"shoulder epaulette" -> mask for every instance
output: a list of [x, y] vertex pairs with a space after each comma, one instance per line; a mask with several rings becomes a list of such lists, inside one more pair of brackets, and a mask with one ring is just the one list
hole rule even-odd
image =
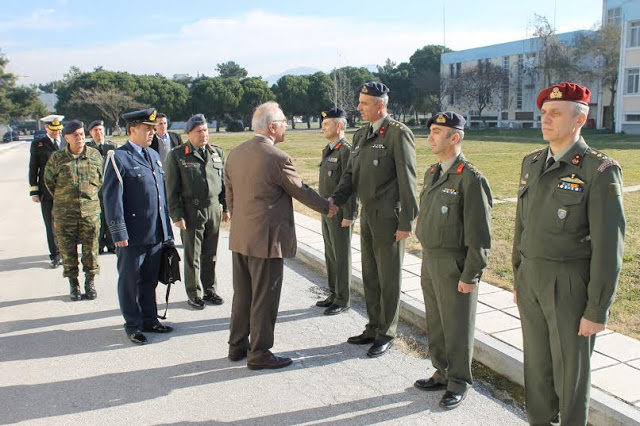
[[528, 154], [524, 157], [522, 162], [525, 163], [523, 162], [530, 158], [531, 158], [531, 162], [534, 163], [536, 162], [544, 150], [544, 148], [541, 149], [537, 150], [536, 150]]
[[462, 163], [466, 165], [466, 169], [473, 173], [476, 176], [481, 176], [481, 172], [471, 163], [467, 161], [466, 163]]
[[592, 158], [593, 158], [600, 162], [600, 166], [596, 170], [601, 173], [605, 171], [608, 167], [615, 166], [621, 168], [618, 162], [612, 158], [608, 156], [602, 152], [592, 148], [588, 148], [585, 154]]

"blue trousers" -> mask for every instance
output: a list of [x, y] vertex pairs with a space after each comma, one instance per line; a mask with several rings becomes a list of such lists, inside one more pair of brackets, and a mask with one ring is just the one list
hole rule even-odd
[[139, 331], [144, 327], [148, 327], [158, 323], [157, 315], [156, 292], [163, 244], [161, 242], [156, 244], [148, 245], [117, 247], [118, 291], [120, 309], [125, 320], [125, 332], [130, 333]]

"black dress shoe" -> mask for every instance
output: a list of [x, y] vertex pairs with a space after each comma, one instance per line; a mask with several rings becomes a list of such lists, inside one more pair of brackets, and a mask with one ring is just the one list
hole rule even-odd
[[241, 360], [247, 357], [247, 350], [245, 349], [230, 349], [228, 355], [228, 359], [231, 361], [236, 362]]
[[333, 298], [330, 296], [323, 300], [316, 302], [316, 306], [319, 307], [330, 307], [333, 303]]
[[367, 352], [367, 356], [373, 358], [378, 357], [382, 355], [388, 351], [393, 345], [393, 339], [383, 339], [379, 340], [376, 340]]
[[203, 297], [203, 301], [211, 303], [213, 305], [220, 305], [224, 303], [224, 300], [218, 295], [214, 293], [214, 294], [210, 295], [206, 295]]
[[324, 312], [324, 315], [335, 315], [340, 313], [349, 309], [349, 307], [336, 304], [333, 304], [327, 308]]
[[139, 345], [145, 344], [147, 343], [147, 339], [145, 335], [141, 332], [137, 331], [132, 333], [127, 333], [127, 335], [130, 341], [136, 344], [141, 344]]
[[193, 299], [189, 298], [187, 302], [191, 307], [197, 310], [201, 310], [205, 308], [205, 304], [202, 298], [197, 297]]
[[461, 404], [465, 397], [465, 395], [456, 393], [450, 391], [446, 391], [439, 403], [440, 406], [447, 409], [452, 409], [457, 407]]
[[415, 387], [421, 390], [428, 391], [434, 391], [446, 389], [447, 385], [438, 382], [432, 377], [428, 379], [421, 379], [417, 380], [414, 384]]
[[292, 364], [292, 359], [287, 357], [280, 357], [273, 354], [269, 352], [267, 355], [257, 360], [247, 363], [247, 367], [252, 370], [271, 369], [277, 369], [281, 368], [286, 367]]
[[146, 332], [157, 333], [168, 333], [173, 331], [173, 327], [161, 324], [162, 323], [158, 323], [151, 326], [144, 326], [142, 331]]
[[61, 264], [62, 263], [60, 258], [61, 257], [57, 256], [52, 259], [51, 260], [51, 268], [54, 269], [58, 268]]
[[362, 334], [355, 336], [350, 337], [347, 339], [347, 343], [361, 345], [373, 343], [376, 340], [372, 337], [368, 337], [364, 331]]
[[108, 253], [115, 254], [116, 252], [116, 248], [114, 247], [108, 247], [107, 250]]

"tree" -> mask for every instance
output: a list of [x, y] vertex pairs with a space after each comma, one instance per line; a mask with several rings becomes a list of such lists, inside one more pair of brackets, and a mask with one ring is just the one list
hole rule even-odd
[[239, 80], [231, 78], [216, 77], [212, 78], [201, 78], [192, 84], [190, 92], [190, 102], [192, 113], [203, 113], [207, 118], [216, 118], [216, 132], [220, 131], [220, 123], [224, 118], [226, 114], [232, 115], [238, 113], [238, 109], [243, 93], [243, 89]]
[[240, 80], [247, 77], [248, 71], [233, 61], [228, 61], [228, 62], [217, 64], [216, 69], [220, 74], [220, 77], [225, 78], [231, 78], [235, 79]]
[[8, 96], [11, 89], [15, 87], [16, 77], [11, 73], [6, 73], [4, 70], [9, 61], [0, 50], [0, 121], [5, 122], [9, 120], [9, 112], [12, 106], [12, 103]]
[[80, 88], [71, 95], [69, 103], [80, 108], [87, 106], [91, 106], [96, 108], [107, 123], [111, 124], [117, 129], [119, 129], [118, 122], [121, 116], [126, 110], [142, 108], [148, 106], [135, 100], [136, 93], [127, 93], [115, 88], [100, 89], [98, 88], [88, 89]]
[[459, 104], [467, 106], [469, 108], [475, 108], [475, 112], [478, 116], [482, 116], [482, 111], [488, 106], [494, 105], [497, 100], [496, 94], [508, 81], [508, 71], [501, 67], [488, 62], [481, 62], [475, 67], [462, 70], [458, 76], [450, 80], [448, 89], [456, 94], [459, 100]]
[[604, 24], [594, 32], [590, 33], [582, 33], [577, 36], [575, 42], [575, 56], [583, 78], [588, 81], [596, 81], [604, 88], [608, 89], [611, 95], [609, 107], [606, 110], [606, 115], [604, 121], [607, 127], [611, 130], [615, 129], [614, 115], [614, 108], [618, 81], [618, 77], [620, 38], [620, 27], [616, 24]]
[[413, 76], [415, 72], [411, 64], [404, 62], [396, 66], [396, 64], [389, 59], [387, 59], [384, 66], [378, 66], [378, 71], [377, 75], [380, 81], [388, 86], [391, 91], [389, 98], [389, 107], [395, 113], [403, 115], [406, 121], [406, 114], [412, 110], [412, 95], [413, 95], [411, 83]]
[[539, 47], [537, 65], [532, 69], [536, 74], [542, 77], [542, 81], [543, 87], [547, 87], [554, 83], [573, 80], [576, 73], [576, 69], [569, 47], [560, 41], [553, 28], [545, 17], [539, 15], [535, 15], [533, 26], [534, 26], [533, 36], [538, 38]]
[[[307, 77], [309, 81], [308, 93], [307, 91], [309, 100], [306, 115], [308, 128], [310, 128], [310, 120], [312, 116], [320, 117], [320, 113], [324, 110], [329, 108], [332, 104], [331, 95], [333, 83], [330, 77], [323, 72], [318, 72]], [[319, 118], [319, 128], [322, 128], [322, 120]]]
[[183, 85], [175, 81], [166, 79], [164, 76], [158, 75], [153, 76], [143, 75], [136, 76], [136, 81], [138, 88], [135, 100], [143, 104], [151, 105], [161, 112], [165, 113], [173, 120], [181, 120], [188, 119], [189, 115], [186, 109], [189, 96], [189, 90]]
[[243, 92], [242, 98], [239, 105], [238, 111], [244, 122], [251, 130], [251, 120], [253, 112], [258, 105], [275, 99], [275, 95], [268, 86], [267, 82], [258, 77], [249, 77], [251, 78], [246, 78], [241, 81]]
[[331, 97], [334, 104], [346, 111], [351, 118], [351, 125], [354, 126], [357, 116], [357, 107], [359, 96], [359, 87], [366, 82], [376, 79], [371, 72], [366, 68], [362, 67], [359, 68], [348, 66], [332, 70], [330, 76], [334, 84], [334, 89]]
[[292, 128], [295, 129], [295, 117], [305, 115], [308, 110], [308, 102], [309, 104], [308, 92], [310, 81], [306, 76], [285, 75], [279, 79], [272, 89], [275, 94], [277, 100], [286, 116], [290, 117], [292, 122]]
[[440, 76], [441, 56], [445, 53], [452, 52], [452, 50], [440, 45], [428, 45], [416, 50], [409, 60], [409, 62], [413, 67], [414, 73], [411, 84], [413, 95], [413, 104], [416, 113], [419, 111], [425, 112], [442, 111], [442, 99], [441, 95], [445, 92]]
[[9, 61], [0, 50], [0, 121], [9, 122], [24, 119], [41, 117], [47, 113], [46, 108], [39, 99], [36, 87], [16, 87], [17, 78], [14, 74], [5, 72], [5, 68]]

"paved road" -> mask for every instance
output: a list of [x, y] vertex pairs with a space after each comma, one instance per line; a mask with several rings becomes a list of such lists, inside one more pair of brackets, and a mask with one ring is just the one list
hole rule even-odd
[[[249, 371], [242, 362], [234, 364], [226, 359], [231, 294], [231, 271], [226, 232], [221, 240], [218, 272], [221, 293], [228, 303], [196, 312], [187, 308], [184, 289], [180, 284], [173, 289], [168, 321], [176, 327], [170, 335], [149, 335], [151, 345], [135, 346], [126, 341], [117, 304], [115, 255], [100, 256], [102, 271], [97, 280], [98, 300], [71, 302], [60, 270], [49, 270], [44, 231], [38, 206], [27, 197], [28, 144], [0, 152], [0, 269], [0, 424], [23, 422], [27, 424], [94, 424], [98, 425], [141, 424], [173, 425], [184, 424], [280, 425], [308, 424], [341, 425], [395, 424], [408, 425], [525, 425], [522, 412], [490, 396], [492, 392], [486, 385], [476, 384], [461, 408], [445, 413], [437, 404], [441, 394], [420, 392], [411, 385], [417, 379], [433, 372], [430, 363], [394, 348], [380, 359], [367, 359], [364, 348], [346, 344], [346, 337], [360, 333], [365, 323], [361, 300], [349, 313], [327, 318], [313, 305], [323, 294], [324, 278], [295, 260], [287, 261], [274, 351], [295, 358], [293, 366], [280, 371]], [[164, 300], [164, 286], [159, 285], [158, 300]]]

